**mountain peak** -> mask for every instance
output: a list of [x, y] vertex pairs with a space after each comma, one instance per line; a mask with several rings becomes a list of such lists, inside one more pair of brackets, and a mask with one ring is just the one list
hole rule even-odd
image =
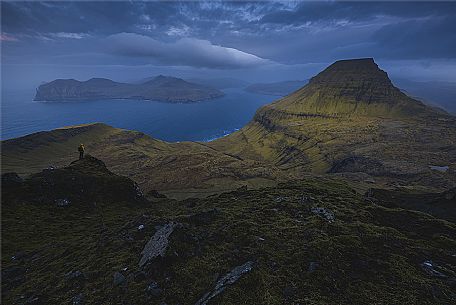
[[315, 115], [335, 116], [346, 115], [389, 116], [407, 116], [425, 112], [427, 108], [421, 103], [408, 97], [393, 85], [386, 72], [380, 69], [373, 58], [362, 58], [336, 61], [311, 79], [307, 85], [292, 94], [273, 104], [276, 109], [284, 109], [291, 113], [303, 113]]
[[393, 86], [386, 72], [380, 69], [373, 58], [362, 58], [360, 59], [356, 59], [340, 60], [335, 62], [310, 80], [310, 83], [319, 84], [343, 84], [357, 82], [373, 82]]
[[153, 79], [156, 81], [162, 81], [177, 80], [181, 80], [180, 78], [176, 78], [176, 77], [161, 75], [161, 74], [157, 76]]

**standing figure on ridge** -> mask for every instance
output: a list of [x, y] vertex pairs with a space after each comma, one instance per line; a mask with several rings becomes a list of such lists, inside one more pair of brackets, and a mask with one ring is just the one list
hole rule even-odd
[[83, 144], [80, 144], [78, 148], [79, 154], [79, 160], [83, 159], [84, 157], [84, 153], [85, 149]]

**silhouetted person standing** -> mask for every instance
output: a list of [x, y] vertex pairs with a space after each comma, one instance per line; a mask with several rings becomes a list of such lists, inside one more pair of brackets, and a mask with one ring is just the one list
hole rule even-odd
[[84, 153], [85, 149], [83, 144], [80, 144], [78, 148], [79, 154], [79, 160], [83, 159], [84, 157]]

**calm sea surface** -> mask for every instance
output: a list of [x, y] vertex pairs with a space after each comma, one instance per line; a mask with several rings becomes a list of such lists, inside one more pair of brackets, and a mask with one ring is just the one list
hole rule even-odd
[[38, 131], [49, 130], [64, 126], [95, 122], [102, 122], [120, 128], [141, 131], [155, 138], [173, 142], [180, 141], [209, 141], [226, 135], [242, 127], [251, 120], [255, 112], [260, 106], [272, 102], [276, 97], [245, 92], [241, 89], [228, 89], [225, 96], [220, 98], [193, 104], [175, 104], [135, 100], [105, 100], [85, 102], [34, 102], [33, 99], [35, 91], [2, 91], [1, 112], [1, 140], [22, 136]]

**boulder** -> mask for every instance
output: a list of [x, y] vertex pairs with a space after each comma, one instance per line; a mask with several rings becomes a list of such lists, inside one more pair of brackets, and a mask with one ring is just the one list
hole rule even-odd
[[81, 280], [85, 279], [85, 276], [81, 271], [77, 270], [75, 271], [71, 271], [66, 274], [65, 275], [68, 280]]
[[147, 286], [146, 290], [147, 294], [148, 294], [154, 297], [158, 297], [162, 294], [162, 290], [159, 286], [155, 281], [153, 281]]
[[124, 275], [119, 272], [115, 272], [113, 278], [113, 285], [115, 286], [119, 286], [125, 283], [126, 281], [126, 279]]
[[55, 200], [57, 206], [60, 207], [65, 207], [70, 205], [70, 200], [68, 199], [59, 199]]
[[75, 305], [83, 305], [85, 303], [84, 299], [84, 295], [81, 293], [77, 295], [72, 298], [72, 304]]
[[171, 222], [158, 229], [157, 231], [151, 238], [145, 246], [141, 253], [142, 256], [139, 262], [139, 267], [141, 268], [145, 266], [148, 262], [155, 258], [160, 256], [163, 257], [165, 256], [165, 253], [168, 246], [168, 239], [174, 230], [177, 224], [173, 222]]
[[310, 262], [309, 264], [308, 271], [309, 273], [313, 273], [319, 266], [319, 263], [317, 262]]
[[330, 223], [334, 221], [335, 220], [335, 216], [333, 212], [330, 210], [323, 207], [315, 207], [311, 209], [311, 212], [321, 217], [326, 220]]
[[249, 272], [253, 269], [254, 263], [255, 262], [249, 261], [241, 265], [236, 267], [229, 272], [218, 280], [214, 288], [195, 303], [195, 305], [207, 305], [208, 302], [215, 297], [225, 290], [226, 287], [233, 284], [238, 280], [245, 274]]

